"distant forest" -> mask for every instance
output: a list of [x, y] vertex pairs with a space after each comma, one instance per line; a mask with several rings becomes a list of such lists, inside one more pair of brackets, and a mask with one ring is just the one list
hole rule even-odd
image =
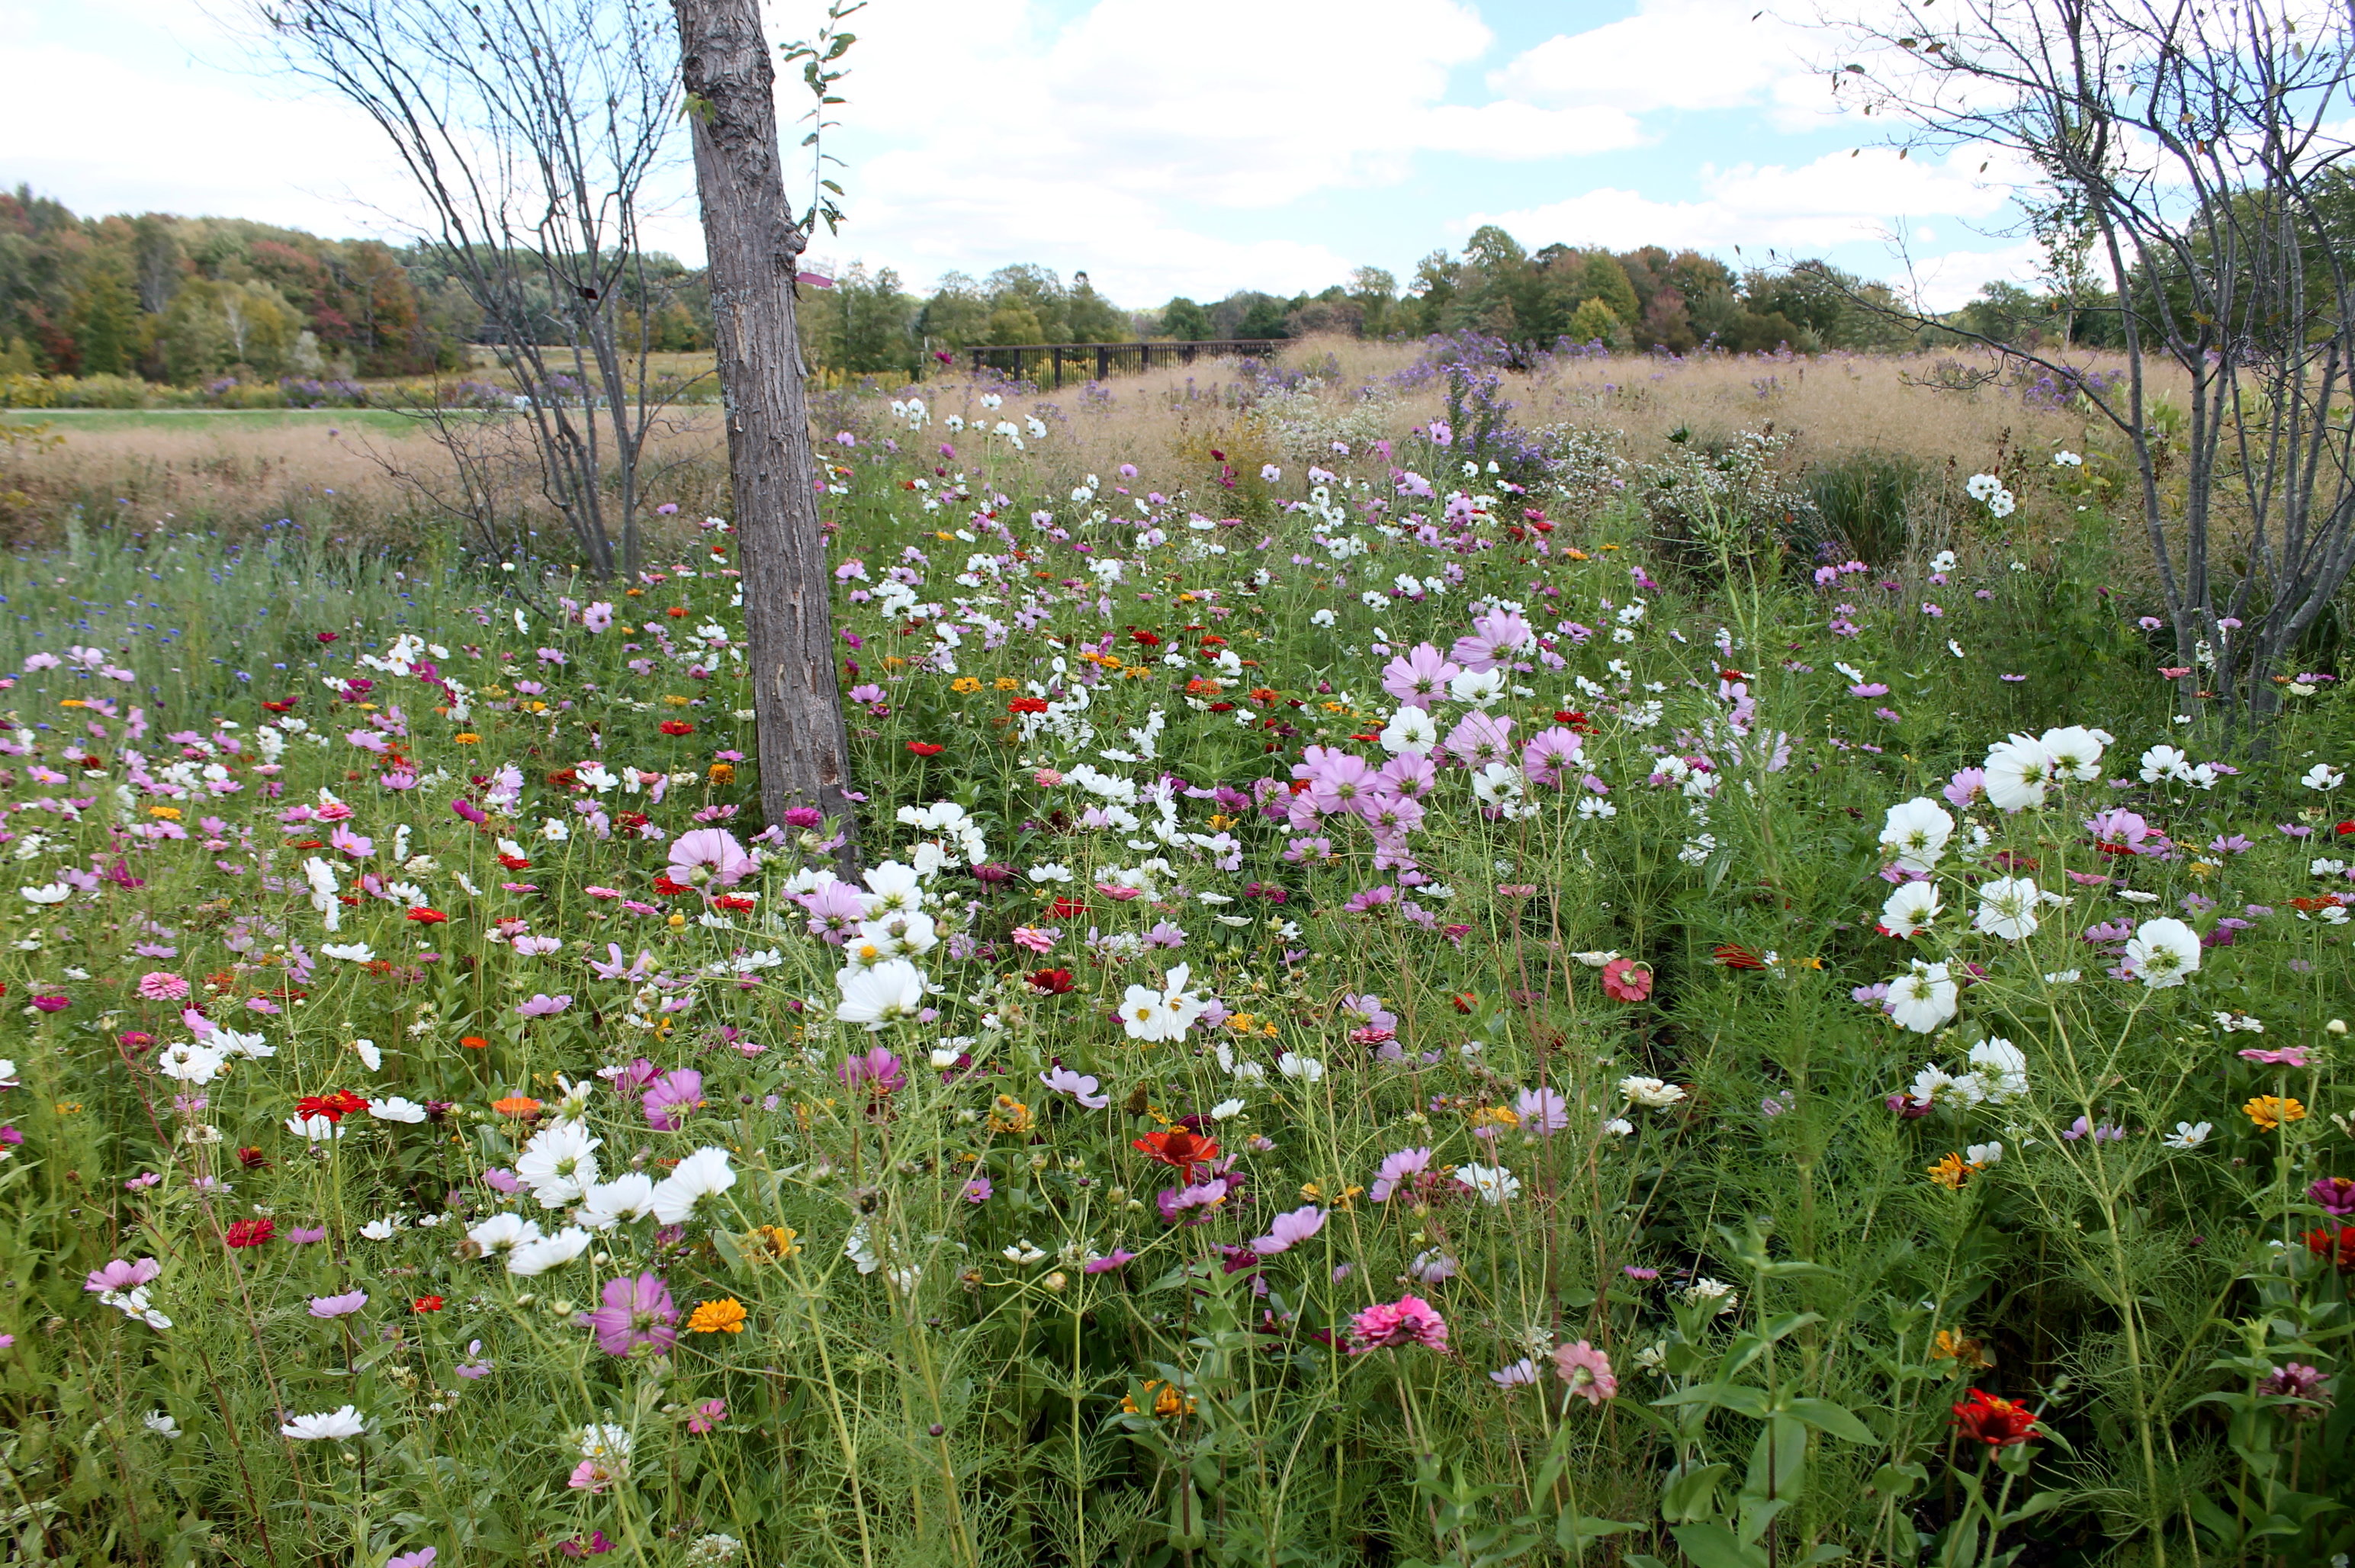
[[[919, 376], [936, 352], [976, 345], [1287, 337], [1329, 333], [1389, 338], [1471, 329], [1518, 343], [1602, 342], [1614, 349], [1688, 351], [1707, 345], [1734, 351], [1912, 347], [1918, 337], [1870, 307], [1888, 293], [1822, 266], [1735, 269], [1703, 253], [1648, 246], [1623, 251], [1550, 245], [1532, 252], [1493, 225], [1476, 231], [1461, 254], [1434, 251], [1404, 281], [1371, 266], [1312, 294], [1241, 290], [1211, 303], [1178, 296], [1153, 309], [1124, 309], [1098, 293], [1088, 278], [1028, 263], [1003, 267], [980, 279], [952, 272], [927, 298], [907, 291], [893, 269], [851, 262], [824, 288], [805, 287], [801, 315], [809, 358], [825, 371]], [[0, 194], [0, 375], [118, 376], [179, 384], [300, 377], [379, 379], [460, 370], [471, 346], [517, 332], [562, 341], [557, 316], [528, 298], [514, 322], [489, 322], [432, 251], [354, 240], [336, 240], [244, 219], [148, 214], [87, 218], [24, 187]], [[700, 273], [666, 256], [650, 256], [616, 309], [625, 341], [665, 352], [706, 350], [712, 340], [709, 304]], [[1999, 336], [2050, 332], [2057, 316], [2048, 300], [1997, 283], [1958, 315]], [[2076, 315], [2073, 336], [2083, 340], [2096, 315]]]

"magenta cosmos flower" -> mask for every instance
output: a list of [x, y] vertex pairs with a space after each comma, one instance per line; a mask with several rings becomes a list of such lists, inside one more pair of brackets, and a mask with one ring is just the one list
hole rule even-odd
[[676, 1131], [682, 1125], [687, 1115], [703, 1104], [703, 1080], [698, 1071], [682, 1068], [661, 1073], [641, 1095], [645, 1115], [649, 1125], [656, 1130]]
[[1407, 1294], [1394, 1303], [1378, 1304], [1358, 1312], [1353, 1320], [1352, 1355], [1386, 1348], [1402, 1348], [1417, 1345], [1443, 1352], [1447, 1349], [1448, 1328], [1441, 1315], [1423, 1299]]
[[677, 1310], [665, 1281], [649, 1272], [632, 1278], [614, 1278], [603, 1286], [602, 1307], [586, 1315], [586, 1324], [594, 1329], [601, 1349], [615, 1356], [629, 1356], [639, 1345], [650, 1345], [655, 1354], [666, 1353], [677, 1340]]

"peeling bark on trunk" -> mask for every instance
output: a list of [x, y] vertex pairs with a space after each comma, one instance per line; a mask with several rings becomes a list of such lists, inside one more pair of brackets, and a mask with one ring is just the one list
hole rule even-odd
[[847, 839], [837, 858], [848, 870], [856, 862], [857, 821], [844, 792], [848, 780], [847, 731], [838, 696], [829, 578], [819, 517], [795, 313], [796, 262], [805, 243], [783, 192], [770, 48], [760, 26], [758, 0], [672, 0], [680, 29], [683, 73], [707, 246], [719, 378], [724, 399], [756, 718], [762, 811], [773, 826], [794, 806], [815, 806], [837, 822]]

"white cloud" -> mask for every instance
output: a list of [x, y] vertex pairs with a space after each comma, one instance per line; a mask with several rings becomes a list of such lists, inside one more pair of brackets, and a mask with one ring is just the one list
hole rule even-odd
[[1623, 188], [1599, 187], [1552, 203], [1500, 213], [1470, 215], [1453, 226], [1462, 233], [1488, 221], [1501, 225], [1532, 248], [1553, 242], [1624, 247], [1647, 243], [1709, 249], [1774, 247], [1813, 254], [1846, 243], [1881, 239], [1906, 220], [1944, 217], [1982, 221], [2004, 211], [2009, 186], [1977, 171], [1982, 155], [1961, 151], [1942, 161], [1904, 157], [1887, 148], [1865, 148], [1854, 154], [1831, 154], [1797, 167], [1745, 165], [1701, 171], [1700, 199], [1667, 201]]
[[1644, 0], [1638, 13], [1577, 34], [1556, 35], [1518, 57], [1487, 78], [1492, 90], [1503, 95], [1556, 106], [1602, 105], [1636, 112], [1726, 109], [1761, 103], [1786, 78], [1810, 75], [1804, 62], [1810, 33], [1761, 11], [1756, 0]]

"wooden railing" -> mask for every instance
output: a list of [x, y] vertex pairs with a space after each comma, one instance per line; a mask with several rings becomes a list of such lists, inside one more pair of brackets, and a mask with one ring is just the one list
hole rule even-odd
[[1264, 357], [1282, 347], [1287, 339], [1256, 339], [1001, 346], [977, 346], [966, 349], [973, 369], [993, 368], [1041, 386], [1062, 387], [1068, 376], [1103, 381], [1115, 373], [1138, 373], [1159, 365], [1191, 365], [1198, 357]]

